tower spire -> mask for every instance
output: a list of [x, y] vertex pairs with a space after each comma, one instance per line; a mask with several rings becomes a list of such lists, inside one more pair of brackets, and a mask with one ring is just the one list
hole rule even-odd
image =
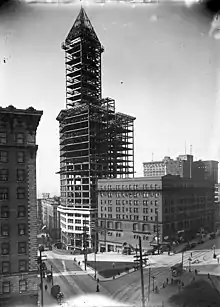
[[80, 37], [84, 34], [86, 33], [93, 37], [98, 43], [99, 41], [99, 40], [91, 23], [81, 3], [81, 8], [79, 13], [68, 35], [67, 34], [66, 43], [67, 43], [73, 40], [78, 37]]

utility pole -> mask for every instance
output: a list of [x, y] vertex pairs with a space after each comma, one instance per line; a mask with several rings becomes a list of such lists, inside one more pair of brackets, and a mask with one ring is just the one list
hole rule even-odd
[[[148, 288], [148, 303], [150, 299], [150, 289], [151, 275], [151, 269], [149, 266], [149, 275]], [[154, 289], [154, 286], [153, 287]]]
[[156, 227], [157, 233], [157, 238], [158, 252], [158, 256], [160, 252], [159, 247], [159, 228], [158, 213], [158, 209], [156, 209], [156, 218], [157, 226], [156, 224], [157, 229]]
[[97, 233], [98, 229], [97, 229], [98, 227], [97, 222], [97, 218], [95, 221], [95, 240], [94, 244], [95, 242], [94, 247], [94, 254], [95, 268], [95, 278], [96, 280], [97, 270], [96, 263], [97, 265], [96, 260], [97, 246]]
[[41, 248], [39, 249], [40, 255], [40, 279], [41, 283], [40, 281], [41, 295], [41, 307], [43, 307], [43, 274], [42, 259], [42, 250]]
[[51, 278], [52, 285], [53, 287], [53, 268], [51, 264], [51, 274], [52, 280]]
[[105, 238], [104, 236], [105, 244], [105, 252], [107, 252], [107, 227], [106, 218], [105, 220], [105, 225], [104, 232]]
[[182, 251], [182, 262], [181, 260], [182, 264], [182, 268], [183, 270], [183, 266], [184, 256], [184, 251]]
[[87, 238], [86, 225], [86, 220], [84, 220], [83, 223], [83, 237], [84, 253], [84, 259], [85, 271], [87, 267], [87, 242], [86, 238], [87, 240], [86, 236]]
[[141, 238], [139, 235], [139, 243], [140, 259], [140, 265], [141, 277], [141, 281], [142, 297], [142, 307], [145, 307], [145, 303], [144, 288], [144, 283], [143, 268], [142, 250], [142, 245]]

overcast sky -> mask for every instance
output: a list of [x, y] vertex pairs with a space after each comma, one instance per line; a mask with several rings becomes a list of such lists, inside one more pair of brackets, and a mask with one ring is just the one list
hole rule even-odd
[[[193, 7], [182, 5], [140, 5], [122, 4], [86, 5], [83, 5], [105, 50], [102, 57], [102, 81], [103, 97], [115, 98], [117, 111], [126, 113], [136, 117], [135, 126], [135, 167], [137, 176], [142, 176], [142, 162], [152, 160], [152, 152], [155, 160], [160, 160], [167, 155], [174, 158], [180, 154], [184, 154], [186, 141], [188, 153], [192, 143], [195, 158], [219, 160], [220, 154], [219, 144], [220, 132], [218, 121], [220, 97], [218, 90], [220, 85], [219, 74], [220, 52], [219, 41], [209, 36], [210, 22]], [[61, 109], [65, 107], [65, 77], [64, 54], [61, 45], [78, 15], [80, 6], [71, 4], [59, 5], [39, 4], [17, 5], [0, 16], [0, 87], [0, 102], [4, 107], [11, 104], [19, 108], [33, 107], [44, 111], [37, 133], [38, 150], [37, 167], [38, 194], [44, 192], [59, 194], [59, 175], [54, 174], [59, 170], [59, 132], [56, 117]], [[2, 62], [5, 57], [6, 63]]]

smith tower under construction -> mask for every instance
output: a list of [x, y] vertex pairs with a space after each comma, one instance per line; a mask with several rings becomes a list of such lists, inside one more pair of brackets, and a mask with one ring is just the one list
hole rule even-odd
[[121, 113], [115, 112], [115, 101], [110, 98], [102, 98], [101, 87], [101, 55], [104, 50], [98, 38], [84, 9], [82, 8], [62, 47], [65, 52], [66, 78], [66, 108], [59, 113], [58, 117], [60, 133], [60, 168], [61, 204], [58, 209], [61, 215], [61, 240], [70, 248], [94, 247], [94, 226], [97, 220], [97, 180], [103, 178], [121, 178], [134, 176], [134, 117]]

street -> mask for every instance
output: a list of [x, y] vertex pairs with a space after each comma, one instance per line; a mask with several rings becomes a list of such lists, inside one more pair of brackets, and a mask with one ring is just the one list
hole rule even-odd
[[[75, 258], [82, 263], [83, 255], [74, 255], [58, 253], [55, 251], [44, 252], [47, 256], [47, 265], [49, 270], [52, 264], [54, 275], [54, 284], [59, 284], [65, 296], [65, 300], [69, 302], [80, 295], [99, 294], [123, 303], [132, 304], [139, 307], [141, 300], [141, 294], [140, 271], [130, 273], [115, 279], [100, 280], [100, 292], [96, 294], [97, 284], [93, 277], [91, 277], [89, 271], [83, 271], [79, 266], [75, 264], [73, 259]], [[169, 284], [171, 280], [171, 272], [170, 267], [182, 261], [182, 253], [171, 255], [166, 254], [150, 256], [150, 293], [149, 290], [149, 267], [144, 267], [145, 299], [150, 294], [151, 299], [158, 301], [164, 300], [165, 302], [177, 290], [169, 286], [163, 290], [163, 284], [168, 279]], [[219, 238], [206, 242], [183, 254], [183, 264], [186, 272], [181, 277], [181, 281], [187, 284], [193, 279], [194, 273], [188, 272], [190, 264], [193, 272], [196, 267], [197, 271], [203, 271], [207, 272], [207, 270], [214, 271], [218, 265], [216, 259], [213, 259], [213, 252], [212, 247], [214, 243], [216, 247], [216, 254], [220, 253], [220, 242]], [[114, 253], [97, 254], [97, 261], [126, 261], [133, 261], [133, 255], [127, 256]], [[156, 295], [152, 292], [153, 284], [160, 289], [160, 293]], [[88, 260], [94, 260], [94, 254], [88, 254]], [[189, 258], [192, 252], [192, 260], [189, 265]]]

